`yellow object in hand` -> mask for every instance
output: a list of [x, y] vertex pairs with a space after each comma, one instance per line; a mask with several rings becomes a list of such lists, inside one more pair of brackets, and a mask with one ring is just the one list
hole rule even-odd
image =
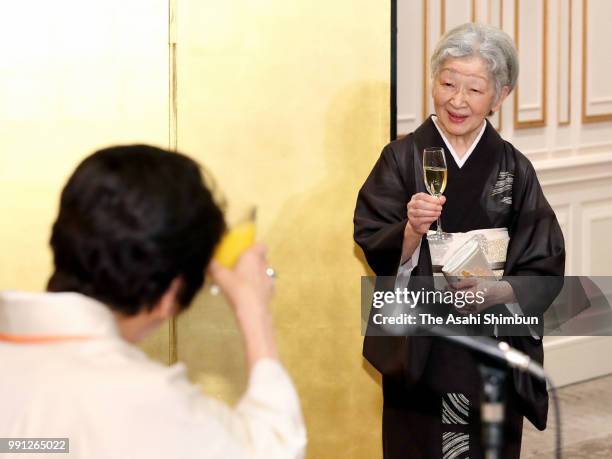
[[213, 258], [227, 268], [232, 268], [235, 264], [242, 253], [253, 245], [256, 231], [255, 222], [251, 220], [247, 220], [237, 224], [228, 231], [223, 237], [216, 249]]

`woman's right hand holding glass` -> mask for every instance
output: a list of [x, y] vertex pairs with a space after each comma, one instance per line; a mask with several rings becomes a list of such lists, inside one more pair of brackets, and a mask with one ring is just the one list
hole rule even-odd
[[442, 195], [438, 198], [425, 193], [420, 192], [413, 195], [407, 206], [407, 211], [408, 223], [406, 226], [405, 237], [411, 233], [420, 237], [427, 234], [432, 223], [441, 215], [442, 207], [446, 201], [446, 197]]
[[425, 193], [415, 193], [407, 204], [407, 214], [408, 220], [404, 232], [404, 237], [400, 262], [402, 264], [410, 258], [420, 244], [422, 237], [426, 235], [432, 223], [437, 220], [441, 213], [443, 204], [446, 202], [445, 196], [435, 197]]

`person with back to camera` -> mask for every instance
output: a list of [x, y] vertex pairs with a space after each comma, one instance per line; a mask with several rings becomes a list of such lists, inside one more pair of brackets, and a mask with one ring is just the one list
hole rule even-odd
[[[96, 459], [123, 458], [156, 458], [291, 459], [304, 457], [306, 436], [297, 394], [284, 368], [280, 365], [268, 307], [273, 291], [273, 280], [266, 275], [265, 248], [258, 244], [245, 252], [231, 271], [210, 260], [225, 228], [224, 216], [202, 178], [198, 165], [187, 156], [144, 145], [110, 147], [92, 154], [79, 165], [63, 189], [58, 216], [53, 227], [51, 242], [55, 268], [45, 293], [7, 292], [0, 293], [0, 362], [3, 372], [0, 384], [0, 438], [69, 438], [70, 458]], [[188, 307], [203, 284], [206, 268], [229, 300], [242, 333], [250, 375], [247, 389], [234, 409], [206, 396], [187, 380], [186, 367], [181, 363], [168, 367], [152, 361], [133, 345]]]
[[[387, 145], [359, 193], [354, 218], [354, 238], [363, 250], [369, 264], [378, 276], [432, 276], [433, 270], [427, 232], [441, 214], [445, 232], [455, 233], [494, 228], [507, 228], [509, 239], [502, 281], [470, 287], [472, 292], [483, 294], [484, 301], [471, 312], [494, 311], [504, 314], [542, 314], [558, 292], [559, 283], [529, 282], [528, 276], [563, 276], [565, 253], [563, 236], [555, 215], [543, 194], [533, 167], [527, 158], [501, 137], [486, 118], [497, 111], [515, 86], [518, 75], [517, 53], [511, 38], [495, 27], [469, 23], [454, 28], [441, 38], [431, 58], [432, 97], [435, 113], [412, 133]], [[363, 355], [383, 374], [383, 450], [385, 459], [482, 458], [483, 450], [480, 440], [480, 377], [477, 358], [468, 351], [432, 337], [365, 336]], [[548, 398], [545, 384], [515, 370], [508, 380], [503, 458], [520, 457], [523, 415], [541, 430], [546, 427]], [[444, 196], [434, 197], [426, 193], [423, 177], [423, 150], [428, 147], [442, 147], [448, 168], [448, 183]], [[503, 340], [540, 363], [544, 360], [541, 336], [503, 336]]]

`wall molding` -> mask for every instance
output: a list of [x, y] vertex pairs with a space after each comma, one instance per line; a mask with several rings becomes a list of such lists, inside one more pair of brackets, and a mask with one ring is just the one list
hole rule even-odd
[[398, 115], [397, 118], [398, 121], [410, 121], [408, 122], [416, 121], [416, 115], [414, 114], [406, 114], [404, 115]]
[[612, 112], [599, 114], [588, 114], [588, 105], [593, 103], [593, 101], [588, 101], [587, 91], [588, 87], [588, 22], [588, 6], [589, 0], [583, 0], [582, 9], [582, 92], [581, 98], [582, 106], [582, 124], [612, 121]]
[[559, 158], [536, 161], [532, 161], [535, 168], [542, 187], [562, 186], [574, 183], [590, 183], [594, 181], [607, 180], [612, 180], [612, 148], [609, 153], [587, 154], [581, 154], [566, 158]]
[[398, 137], [405, 135], [410, 132], [414, 131], [414, 126], [417, 120], [417, 114], [407, 114], [403, 115], [397, 115], [397, 124], [398, 128], [397, 129]]
[[592, 249], [592, 240], [591, 235], [593, 223], [603, 220], [612, 220], [612, 198], [608, 198], [602, 197], [601, 199], [585, 201], [581, 204], [581, 212], [582, 216], [581, 220], [582, 228], [581, 246], [582, 254], [581, 273], [588, 275], [594, 275], [593, 270], [593, 264], [591, 259]]
[[[568, 126], [571, 122], [571, 116], [572, 106], [571, 102], [572, 94], [572, 87], [571, 83], [572, 79], [572, 28], [573, 24], [572, 17], [572, 0], [566, 0], [567, 4], [567, 11], [565, 12], [567, 17], [567, 48], [566, 52], [567, 64], [567, 69], [562, 69], [562, 50], [564, 41], [562, 35], [562, 26], [564, 14], [562, 10], [565, 4], [562, 0], [559, 5], [558, 20], [558, 39], [557, 74], [559, 83], [561, 82], [563, 73], [566, 72], [567, 81], [566, 88], [562, 88], [561, 84], [558, 84], [557, 99], [557, 118], [558, 126]], [[562, 91], [566, 91], [566, 95], [567, 99], [565, 108], [561, 108], [562, 100]], [[562, 116], [563, 111], [567, 111], [567, 117]]]
[[[446, 9], [446, 0], [440, 0], [440, 36], [444, 35], [447, 31], [446, 16], [447, 7]], [[476, 0], [470, 0], [470, 15], [469, 19], [472, 23], [476, 21]]]
[[428, 54], [429, 44], [429, 4], [428, 0], [423, 0], [423, 52], [423, 62], [422, 69], [423, 67], [422, 102], [422, 120], [426, 119], [428, 115], [429, 96], [428, 86], [429, 88], [429, 58]]
[[[593, 158], [605, 158], [607, 153], [612, 153], [612, 142], [598, 142], [594, 143], [585, 143], [578, 147], [566, 146], [549, 149], [544, 148], [540, 149], [529, 149], [521, 151], [529, 158], [541, 156], [545, 156], [547, 157], [542, 159], [558, 160], [566, 160], [569, 156], [574, 157], [581, 157], [581, 158], [593, 156]], [[551, 167], [557, 164], [562, 168], [564, 163], [553, 163], [551, 161]], [[531, 160], [535, 163], [537, 160]]]
[[[541, 94], [539, 108], [541, 108], [541, 114], [540, 118], [527, 120], [524, 121], [520, 120], [520, 113], [530, 109], [534, 107], [519, 106], [520, 98], [520, 85], [517, 85], [514, 96], [514, 128], [519, 129], [539, 127], [544, 127], [547, 123], [547, 100], [548, 50], [548, 0], [542, 0], [542, 55], [541, 59], [542, 69]], [[520, 41], [520, 4], [521, 0], [515, 0], [514, 7], [514, 40], [520, 57], [521, 44]]]
[[612, 103], [612, 97], [603, 97], [605, 98], [600, 98], [592, 99], [590, 102], [591, 105], [599, 105], [608, 104]]
[[550, 375], [556, 388], [612, 373], [612, 359], [595, 359], [585, 358], [585, 356], [596, 355], [612, 355], [612, 341], [610, 337], [567, 336], [563, 337], [548, 337], [544, 339], [545, 359], [545, 368]]

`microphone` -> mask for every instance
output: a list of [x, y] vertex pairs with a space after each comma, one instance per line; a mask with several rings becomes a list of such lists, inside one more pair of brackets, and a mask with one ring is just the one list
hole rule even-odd
[[547, 376], [542, 366], [535, 362], [527, 355], [513, 348], [503, 341], [497, 341], [491, 338], [482, 336], [454, 336], [452, 331], [444, 327], [438, 326], [427, 329], [427, 333], [444, 339], [448, 341], [489, 356], [510, 366], [529, 373], [543, 381], [547, 381]]

